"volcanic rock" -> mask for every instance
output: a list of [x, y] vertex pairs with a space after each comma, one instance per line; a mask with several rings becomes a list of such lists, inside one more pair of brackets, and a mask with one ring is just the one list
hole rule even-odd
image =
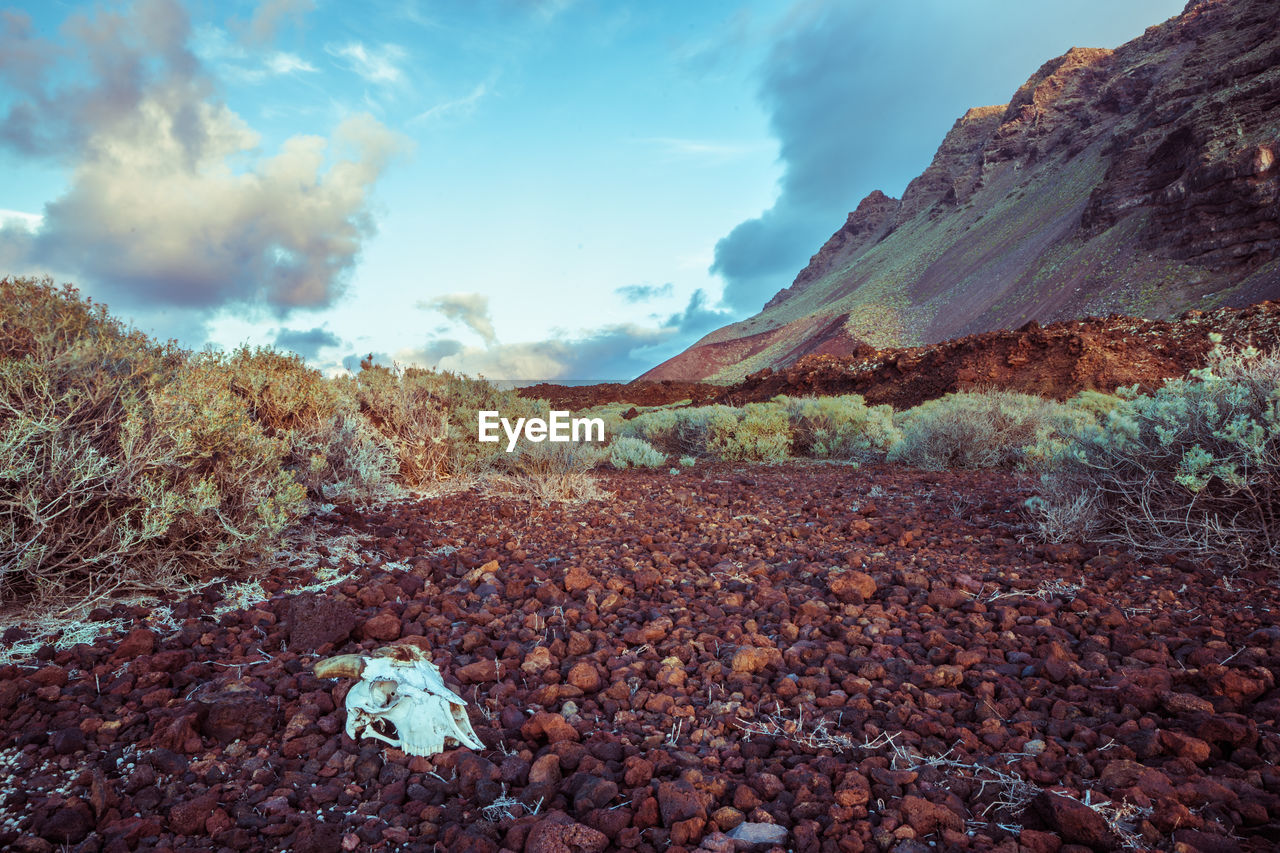
[[533, 826], [529, 832], [524, 845], [524, 853], [599, 853], [605, 849], [608, 844], [608, 837], [597, 830], [574, 821], [567, 815], [562, 812], [552, 812]]
[[312, 593], [304, 593], [291, 596], [285, 610], [285, 620], [289, 634], [289, 647], [299, 652], [313, 652], [327, 643], [336, 647], [344, 643], [357, 625], [359, 611], [347, 602], [337, 597]]
[[1059, 834], [1065, 842], [1083, 845], [1095, 850], [1104, 851], [1117, 849], [1120, 840], [1110, 828], [1101, 814], [1078, 800], [1049, 792], [1042, 791], [1034, 797], [1029, 807], [1036, 816], [1044, 822], [1047, 828]]

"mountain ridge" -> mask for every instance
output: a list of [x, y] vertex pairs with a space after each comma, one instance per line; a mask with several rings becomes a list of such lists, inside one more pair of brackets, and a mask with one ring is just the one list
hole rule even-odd
[[753, 317], [713, 331], [685, 351], [639, 378], [734, 381], [760, 369], [784, 367], [809, 354], [854, 354], [860, 347], [910, 346], [1025, 324], [1117, 313], [1167, 319], [1191, 308], [1240, 305], [1280, 296], [1280, 22], [1263, 0], [1202, 0], [1116, 49], [1074, 48], [1040, 66], [1004, 105], [971, 108], [953, 124], [927, 168], [895, 199], [878, 190], [867, 195], [796, 277]]

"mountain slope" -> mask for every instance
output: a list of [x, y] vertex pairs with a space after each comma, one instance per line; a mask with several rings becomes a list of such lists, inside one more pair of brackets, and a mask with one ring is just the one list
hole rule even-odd
[[789, 287], [775, 295], [758, 315], [712, 332], [687, 350], [640, 378], [735, 380], [765, 367], [782, 367], [812, 353], [845, 354], [864, 346], [919, 345], [983, 331], [1094, 314], [1123, 313], [1164, 319], [1189, 309], [1242, 304], [1280, 296], [1280, 22], [1273, 0], [1205, 0], [1115, 50], [1075, 48], [1045, 64], [1003, 105], [971, 109], [954, 124], [928, 168], [909, 184], [900, 200], [876, 191], [863, 200]]

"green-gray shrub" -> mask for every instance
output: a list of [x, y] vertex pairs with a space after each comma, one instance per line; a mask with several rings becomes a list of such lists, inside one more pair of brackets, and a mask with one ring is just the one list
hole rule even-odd
[[642, 439], [668, 455], [684, 455], [703, 456], [712, 455], [708, 445], [708, 433], [714, 425], [723, 430], [738, 419], [737, 409], [722, 405], [696, 407], [666, 408], [646, 412], [622, 424], [618, 430], [618, 435], [635, 437]]
[[883, 459], [886, 453], [901, 440], [901, 431], [894, 425], [892, 409], [886, 405], [868, 407], [860, 394], [838, 396], [791, 398], [784, 396], [775, 399], [786, 411], [793, 437], [792, 445], [795, 455], [815, 458], [860, 461]]
[[1080, 526], [1093, 531], [1097, 537], [1147, 552], [1179, 551], [1242, 561], [1275, 569], [1280, 568], [1280, 354], [1249, 350], [1233, 353], [1215, 349], [1206, 367], [1169, 382], [1151, 395], [1138, 395], [1136, 388], [1122, 389], [1123, 401], [1110, 412], [1104, 424], [1082, 423], [1070, 437], [1070, 443], [1058, 450], [1042, 479], [1047, 510], [1039, 515], [1046, 536], [1054, 539], [1064, 534], [1049, 514], [1072, 504], [1088, 509]]
[[617, 436], [608, 447], [609, 461], [613, 468], [622, 469], [634, 467], [651, 468], [660, 467], [666, 463], [667, 455], [658, 450], [644, 440], [630, 436]]
[[1109, 394], [1093, 390], [1082, 390], [1064, 402], [1069, 406], [1087, 412], [1099, 421], [1104, 421], [1110, 411], [1122, 402], [1122, 397], [1113, 394]]
[[1087, 412], [1035, 396], [1011, 391], [990, 390], [953, 393], [898, 414], [895, 420], [902, 433], [901, 441], [888, 453], [889, 460], [928, 469], [967, 468], [1013, 468], [1036, 463], [1036, 459], [1049, 453], [1077, 423], [1094, 420]]
[[750, 403], [739, 409], [728, 409], [732, 416], [715, 417], [708, 421], [707, 434], [707, 448], [714, 457], [730, 461], [780, 462], [790, 457], [792, 438], [786, 411], [778, 403]]

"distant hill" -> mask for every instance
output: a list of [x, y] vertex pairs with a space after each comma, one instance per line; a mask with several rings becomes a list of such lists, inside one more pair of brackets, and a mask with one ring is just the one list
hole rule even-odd
[[787, 288], [773, 297], [759, 314], [706, 335], [691, 348], [642, 375], [641, 380], [735, 380], [766, 367], [787, 367], [806, 355], [847, 355], [877, 347], [923, 345], [973, 333], [1114, 312], [1163, 320], [1184, 311], [1280, 298], [1280, 11], [1275, 0], [1204, 0], [1115, 50], [1075, 48], [1045, 64], [1004, 105], [972, 108], [953, 125], [928, 167], [897, 200], [877, 191], [866, 197]]

